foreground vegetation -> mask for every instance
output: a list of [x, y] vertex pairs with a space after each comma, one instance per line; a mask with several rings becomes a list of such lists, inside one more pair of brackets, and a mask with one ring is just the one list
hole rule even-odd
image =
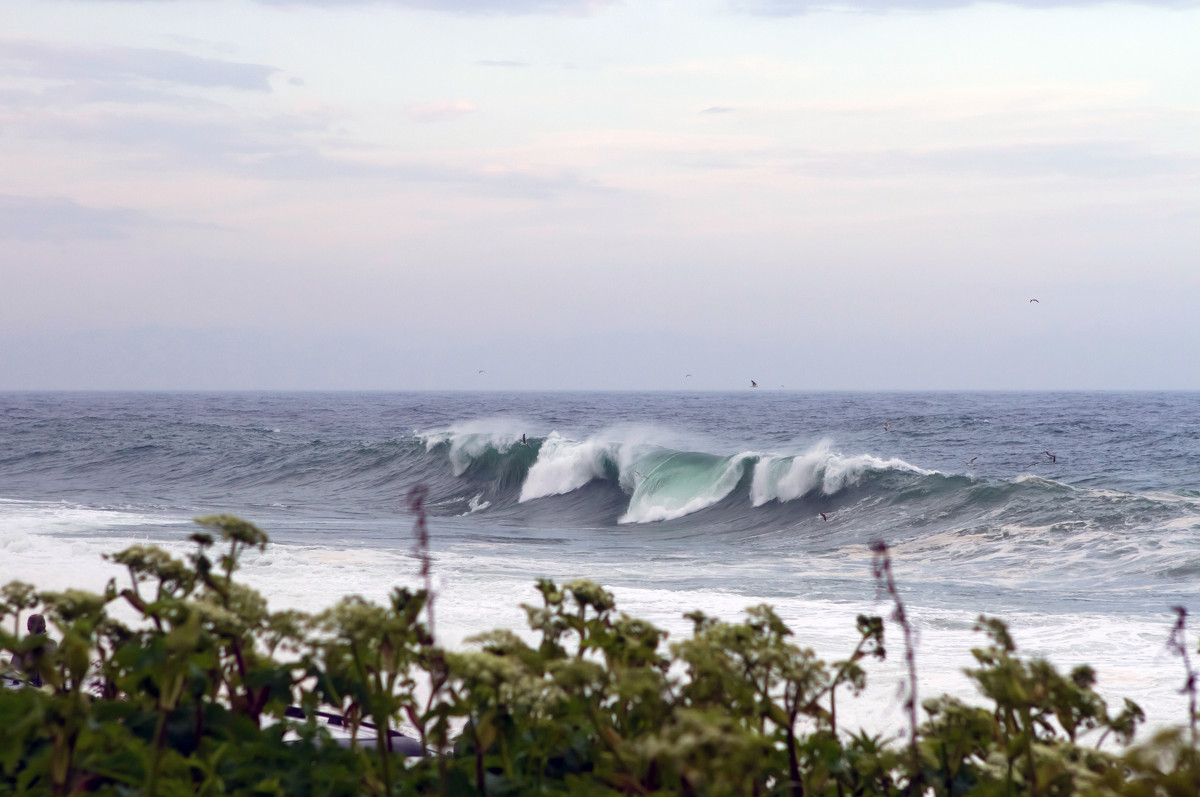
[[[1003, 622], [981, 617], [977, 667], [968, 672], [982, 696], [978, 707], [944, 696], [917, 701], [908, 623], [891, 577], [886, 546], [876, 548], [876, 576], [894, 600], [893, 626], [900, 629], [909, 667], [910, 727], [901, 739], [886, 740], [838, 725], [837, 701], [866, 687], [866, 660], [885, 657], [883, 617], [858, 617], [859, 643], [840, 661], [824, 662], [803, 646], [768, 605], [749, 608], [743, 621], [730, 624], [695, 612], [693, 636], [665, 647], [665, 634], [643, 621], [618, 613], [611, 595], [591, 582], [538, 582], [541, 604], [525, 606], [536, 647], [505, 630], [476, 637], [477, 651], [449, 652], [434, 644], [431, 592], [395, 589], [384, 606], [349, 597], [320, 615], [269, 611], [264, 598], [233, 579], [242, 552], [268, 543], [264, 532], [230, 515], [198, 519], [209, 531], [192, 535], [197, 549], [182, 562], [153, 547], [135, 546], [108, 557], [130, 573], [127, 587], [111, 581], [104, 593], [44, 592], [13, 582], [0, 591], [0, 648], [23, 657], [45, 686], [0, 690], [0, 794], [541, 795], [1005, 795], [1190, 795], [1200, 794], [1195, 722], [1128, 748], [1142, 712], [1128, 701], [1114, 714], [1093, 689], [1096, 676], [1087, 666], [1062, 674], [1045, 661], [1022, 659]], [[408, 758], [388, 753], [393, 741], [339, 747], [314, 717], [320, 707], [345, 715], [354, 739], [402, 722], [414, 729], [428, 755]], [[21, 635], [23, 617], [40, 608], [58, 631], [58, 647], [49, 651], [45, 635]], [[1195, 692], [1181, 610], [1172, 642], [1185, 659], [1192, 716]], [[143, 620], [130, 626], [114, 619], [109, 609], [121, 602]], [[419, 542], [427, 539], [419, 492], [413, 496]], [[288, 719], [288, 706], [305, 708], [308, 719]]]

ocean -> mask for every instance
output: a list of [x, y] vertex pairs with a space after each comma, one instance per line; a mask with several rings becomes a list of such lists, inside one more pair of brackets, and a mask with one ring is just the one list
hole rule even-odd
[[[130, 544], [153, 542], [181, 556], [195, 516], [233, 512], [268, 531], [272, 545], [247, 557], [241, 575], [278, 609], [322, 610], [349, 593], [381, 601], [394, 585], [421, 586], [405, 494], [416, 484], [428, 486], [439, 640], [455, 648], [485, 629], [525, 627], [521, 602], [537, 602], [535, 578], [592, 579], [614, 592], [620, 610], [652, 621], [676, 639], [689, 634], [691, 610], [735, 621], [747, 606], [771, 603], [795, 632], [795, 640], [833, 662], [854, 647], [856, 614], [890, 614], [872, 578], [870, 543], [888, 543], [898, 587], [916, 629], [920, 697], [948, 693], [970, 700], [974, 690], [962, 671], [983, 639], [972, 627], [981, 613], [1006, 619], [1022, 653], [1047, 658], [1063, 669], [1089, 662], [1115, 711], [1126, 696], [1140, 703], [1155, 727], [1187, 722], [1183, 664], [1165, 647], [1177, 604], [1200, 612], [1200, 393], [804, 393], [749, 387], [742, 392], [568, 393], [0, 393], [0, 584], [19, 578], [45, 589], [97, 589], [124, 573], [101, 558]], [[891, 734], [902, 726], [902, 637], [889, 623], [889, 660], [868, 666], [868, 690], [839, 713], [869, 731]]]

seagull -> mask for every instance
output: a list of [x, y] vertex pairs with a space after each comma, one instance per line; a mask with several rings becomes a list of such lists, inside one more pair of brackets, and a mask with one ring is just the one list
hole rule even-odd
[[890, 431], [890, 423], [886, 421], [883, 425], [883, 430], [886, 432]]
[[968, 467], [973, 467], [975, 462], [978, 458], [978, 456], [974, 457], [967, 463]]
[[828, 519], [825, 513], [824, 512], [820, 512], [821, 518], [822, 516], [823, 521], [827, 521]]
[[1039, 299], [1033, 298], [1028, 301], [1031, 303], [1040, 303]]
[[1056, 463], [1056, 455], [1053, 454], [1047, 451], [1042, 452], [1049, 458], [1052, 463]]
[[753, 388], [757, 388], [758, 386], [757, 382], [755, 380], [751, 380], [751, 387]]
[[486, 373], [486, 371], [482, 369], [477, 371], [478, 374], [482, 374]]
[[692, 373], [691, 375], [690, 373], [685, 375], [685, 378], [690, 378], [692, 377]]

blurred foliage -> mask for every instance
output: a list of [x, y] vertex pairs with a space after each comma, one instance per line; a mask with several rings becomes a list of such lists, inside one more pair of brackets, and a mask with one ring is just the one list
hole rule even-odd
[[[0, 648], [18, 657], [25, 675], [40, 673], [44, 686], [0, 690], [0, 794], [215, 795], [777, 795], [839, 797], [866, 795], [1190, 795], [1200, 794], [1200, 760], [1188, 725], [1116, 753], [1100, 747], [1105, 738], [1128, 746], [1143, 716], [1129, 700], [1114, 716], [1093, 688], [1097, 677], [1088, 666], [1063, 674], [1045, 660], [1023, 660], [1002, 621], [980, 617], [987, 644], [973, 651], [977, 666], [967, 672], [981, 693], [978, 705], [943, 696], [925, 700], [916, 738], [886, 739], [838, 726], [837, 697], [866, 689], [869, 659], [885, 657], [883, 618], [859, 616], [857, 644], [845, 658], [828, 664], [796, 640], [793, 630], [766, 604], [749, 608], [742, 622], [725, 622], [694, 612], [692, 637], [667, 645], [664, 631], [617, 611], [613, 595], [590, 581], [537, 582], [538, 602], [525, 606], [533, 642], [501, 629], [475, 637], [466, 652], [438, 648], [429, 627], [429, 593], [396, 588], [383, 606], [350, 596], [319, 615], [269, 611], [265, 599], [233, 578], [245, 550], [266, 547], [268, 536], [250, 523], [225, 515], [200, 518], [194, 552], [181, 561], [154, 547], [135, 546], [107, 557], [127, 571], [126, 585], [111, 581], [103, 593], [41, 591], [17, 582], [0, 589]], [[374, 731], [403, 724], [418, 738], [426, 756], [397, 756], [393, 734]], [[42, 611], [60, 639], [55, 649], [44, 634], [21, 635], [21, 619]], [[316, 712], [344, 716], [349, 745], [337, 743]], [[121, 602], [132, 609], [133, 625], [116, 620], [111, 609]]]

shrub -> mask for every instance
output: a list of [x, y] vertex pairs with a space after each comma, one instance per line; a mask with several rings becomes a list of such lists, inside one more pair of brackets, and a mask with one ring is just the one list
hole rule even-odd
[[[429, 626], [429, 591], [394, 590], [383, 606], [350, 596], [319, 615], [270, 611], [264, 598], [233, 579], [244, 550], [268, 545], [267, 535], [248, 522], [224, 515], [201, 518], [195, 551], [181, 561], [154, 547], [135, 546], [107, 557], [128, 571], [128, 586], [110, 582], [103, 593], [43, 592], [17, 582], [0, 590], [0, 645], [44, 679], [44, 687], [0, 691], [0, 794], [524, 795], [946, 795], [1196, 795], [1200, 786], [1200, 768], [1193, 734], [1173, 730], [1119, 755], [1098, 749], [1105, 736], [1129, 743], [1142, 712], [1130, 702], [1114, 717], [1094, 690], [1095, 674], [1085, 666], [1063, 675], [1045, 660], [1023, 660], [1002, 621], [979, 618], [988, 644], [973, 651], [978, 665], [969, 671], [985, 704], [977, 706], [944, 696], [924, 700], [924, 720], [902, 745], [837, 725], [837, 694], [866, 688], [866, 660], [885, 657], [883, 618], [859, 616], [857, 644], [845, 659], [826, 664], [767, 605], [751, 607], [741, 622], [725, 622], [694, 612], [692, 637], [667, 645], [664, 631], [618, 611], [612, 594], [590, 581], [537, 582], [541, 602], [524, 606], [536, 645], [502, 629], [477, 636], [467, 652], [439, 649]], [[20, 618], [40, 607], [62, 639], [53, 651], [43, 635], [21, 637]], [[398, 757], [389, 729], [405, 721], [417, 731], [425, 757]], [[338, 745], [315, 712], [330, 709], [345, 718], [350, 746]], [[142, 621], [127, 626], [109, 613], [114, 602], [126, 603]]]

